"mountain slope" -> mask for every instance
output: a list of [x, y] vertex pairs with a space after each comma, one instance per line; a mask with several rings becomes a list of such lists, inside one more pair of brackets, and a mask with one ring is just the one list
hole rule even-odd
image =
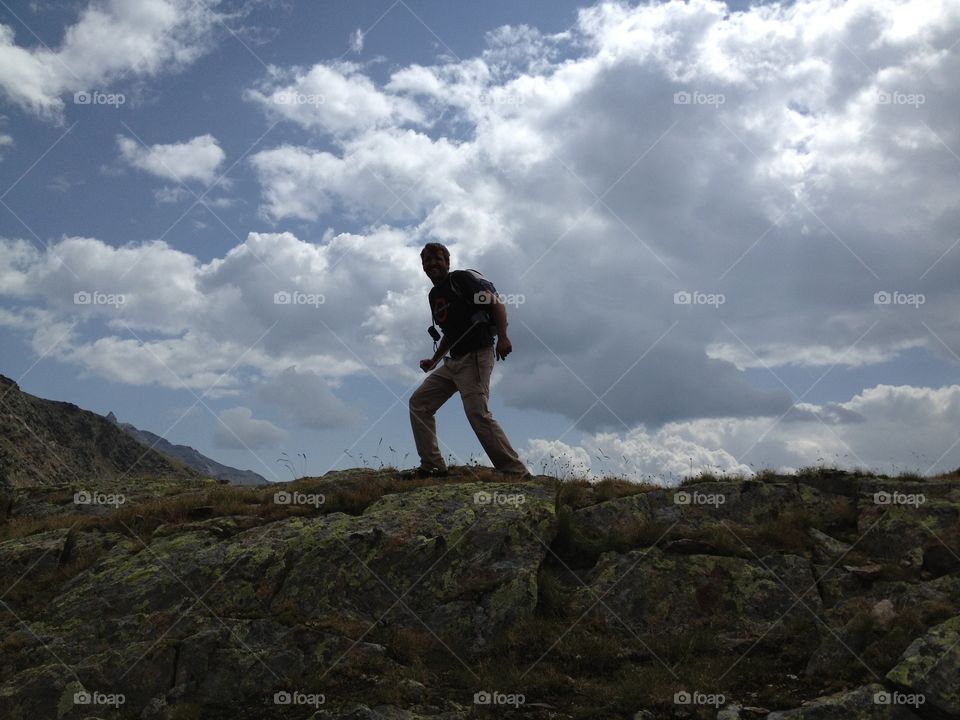
[[182, 464], [144, 447], [102, 416], [69, 403], [48, 400], [23, 392], [13, 380], [0, 375], [0, 477], [14, 487], [38, 486], [153, 475], [195, 478], [197, 474]]
[[150, 431], [142, 430], [129, 423], [120, 423], [112, 412], [105, 417], [129, 436], [143, 445], [174, 459], [203, 474], [236, 485], [245, 485], [254, 486], [269, 483], [266, 479], [257, 473], [247, 470], [240, 470], [217, 462], [209, 458], [190, 446], [174, 444]]

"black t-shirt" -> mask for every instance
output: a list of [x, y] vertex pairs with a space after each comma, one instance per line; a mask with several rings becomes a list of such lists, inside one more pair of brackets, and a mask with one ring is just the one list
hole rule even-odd
[[[489, 292], [490, 288], [483, 285], [470, 272], [459, 270], [449, 272], [445, 279], [430, 290], [429, 301], [434, 322], [439, 325], [445, 337], [451, 338], [450, 356], [455, 358], [474, 350], [490, 347], [494, 341], [493, 333], [486, 314], [477, 315], [489, 311], [490, 305], [473, 303], [476, 293]], [[460, 293], [460, 297], [451, 289], [451, 280], [455, 282]]]

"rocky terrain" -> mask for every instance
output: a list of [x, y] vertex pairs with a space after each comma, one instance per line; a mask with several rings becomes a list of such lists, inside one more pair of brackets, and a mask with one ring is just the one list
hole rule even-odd
[[[812, 468], [793, 477], [765, 473], [750, 479], [694, 478], [671, 490], [617, 480], [561, 482], [546, 476], [515, 484], [485, 469], [461, 466], [446, 478], [404, 482], [391, 472], [340, 471], [261, 489], [159, 475], [104, 480], [92, 488], [70, 481], [9, 488], [0, 527], [0, 718], [283, 719], [654, 718], [882, 719], [960, 718], [960, 483], [957, 476], [889, 478]], [[98, 502], [75, 503], [82, 490], [98, 497]]]
[[28, 487], [90, 479], [100, 479], [153, 474], [187, 478], [198, 477], [197, 473], [176, 460], [143, 446], [105, 418], [69, 403], [43, 399], [23, 392], [12, 379], [0, 375], [0, 485]]

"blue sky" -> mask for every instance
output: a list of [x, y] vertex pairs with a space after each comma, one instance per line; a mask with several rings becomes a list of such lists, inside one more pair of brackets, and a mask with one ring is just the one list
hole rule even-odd
[[[960, 227], [956, 177], [960, 168], [956, 78], [960, 10], [927, 2], [808, 2], [778, 6], [717, 3], [433, 2], [196, 3], [176, 0], [3, 4], [0, 13], [0, 369], [33, 394], [108, 413], [225, 462], [283, 480], [280, 454], [306, 453], [308, 474], [361, 464], [416, 464], [405, 401], [422, 377], [416, 362], [430, 353], [426, 291], [417, 251], [429, 239], [449, 245], [455, 267], [477, 267], [518, 301], [508, 307], [515, 353], [496, 368], [490, 406], [532, 470], [574, 468], [670, 481], [693, 470], [790, 469], [819, 462], [891, 470], [945, 471], [960, 466], [957, 297]], [[437, 416], [443, 450], [454, 462], [485, 458], [454, 397]], [[283, 291], [324, 299], [311, 305], [276, 304]]]

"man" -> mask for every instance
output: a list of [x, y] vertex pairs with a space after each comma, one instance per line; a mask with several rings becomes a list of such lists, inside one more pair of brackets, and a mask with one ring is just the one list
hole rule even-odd
[[[468, 271], [449, 271], [449, 250], [441, 243], [427, 243], [421, 252], [422, 268], [434, 285], [429, 294], [432, 317], [444, 333], [434, 356], [420, 361], [420, 368], [428, 373], [449, 353], [442, 366], [428, 377], [412, 395], [409, 402], [410, 417], [416, 446], [420, 459], [420, 467], [411, 474], [418, 478], [446, 474], [446, 466], [438, 448], [434, 416], [437, 410], [456, 392], [460, 393], [467, 419], [496, 470], [521, 478], [530, 477], [528, 472], [488, 408], [489, 381], [495, 360], [504, 360], [513, 349], [506, 330], [507, 324], [505, 307], [491, 290]], [[496, 323], [496, 349], [491, 328], [485, 315], [477, 312], [486, 309], [491, 310]]]

